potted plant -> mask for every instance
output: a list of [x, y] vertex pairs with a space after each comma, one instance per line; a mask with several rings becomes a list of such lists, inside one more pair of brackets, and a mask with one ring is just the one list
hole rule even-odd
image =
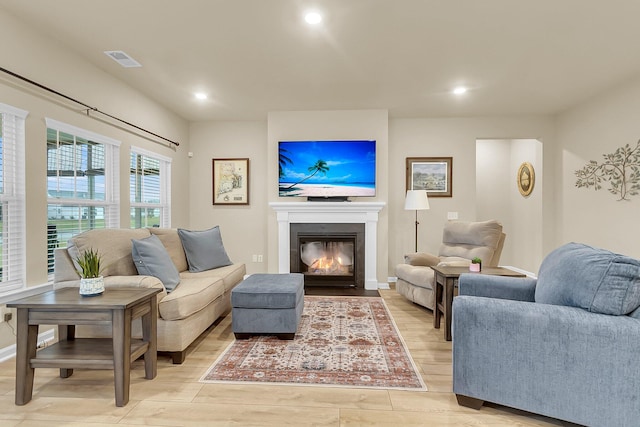
[[471, 263], [469, 267], [470, 271], [475, 272], [479, 272], [481, 271], [481, 267], [482, 261], [480, 258], [476, 257], [471, 260]]
[[101, 258], [98, 252], [93, 250], [91, 247], [75, 259], [80, 268], [77, 272], [81, 276], [79, 293], [84, 296], [94, 296], [102, 294], [104, 291], [104, 278], [100, 275], [101, 265]]

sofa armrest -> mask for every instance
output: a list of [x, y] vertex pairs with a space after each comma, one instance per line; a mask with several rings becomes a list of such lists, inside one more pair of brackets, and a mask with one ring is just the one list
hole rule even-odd
[[447, 257], [440, 257], [440, 261], [438, 264], [439, 267], [468, 267], [472, 260], [455, 256], [449, 256]]
[[404, 257], [404, 263], [415, 266], [422, 266], [429, 267], [437, 265], [440, 261], [440, 258], [436, 256], [429, 253], [421, 252], [406, 254]]
[[165, 289], [161, 280], [153, 276], [141, 275], [135, 275], [133, 276], [105, 276], [105, 287], [130, 287], [153, 288]]
[[80, 277], [66, 248], [56, 248], [54, 251], [54, 283], [72, 281], [78, 281]]
[[164, 299], [167, 295], [167, 292], [161, 280], [153, 276], [139, 275], [133, 276], [109, 276], [105, 277], [105, 289], [119, 287], [129, 287], [152, 288], [162, 289], [161, 291], [157, 296], [158, 303]]
[[460, 275], [458, 284], [459, 286], [459, 295], [464, 295], [503, 299], [533, 302], [537, 280], [529, 277], [517, 277], [497, 276], [465, 273]]
[[640, 321], [626, 316], [614, 316], [591, 313], [579, 308], [499, 299], [458, 296], [453, 303], [453, 393], [587, 425], [637, 425], [640, 403], [638, 392], [640, 388], [640, 372], [637, 368], [637, 360], [640, 349]]

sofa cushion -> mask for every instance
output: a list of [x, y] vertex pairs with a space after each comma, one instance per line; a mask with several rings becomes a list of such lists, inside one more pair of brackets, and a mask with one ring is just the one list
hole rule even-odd
[[616, 315], [628, 314], [640, 306], [640, 260], [578, 243], [569, 243], [552, 251], [543, 261], [540, 268], [535, 294], [535, 301], [541, 303], [579, 307], [597, 313]]
[[67, 250], [74, 263], [79, 254], [91, 248], [98, 251], [101, 257], [101, 271], [104, 276], [132, 276], [138, 274], [132, 258], [131, 243], [131, 239], [140, 239], [151, 236], [147, 229], [93, 229], [74, 236], [69, 242]]
[[630, 313], [629, 314], [630, 317], [640, 320], [640, 306], [634, 310]]
[[218, 225], [210, 229], [201, 231], [193, 231], [182, 229], [178, 229], [178, 233], [180, 237], [186, 256], [190, 272], [199, 272], [232, 264], [225, 250]]
[[141, 275], [153, 276], [159, 278], [162, 282], [168, 293], [172, 292], [180, 282], [180, 277], [178, 271], [172, 261], [164, 246], [160, 240], [155, 234], [143, 239], [132, 240], [132, 256], [138, 272]]
[[151, 227], [147, 229], [153, 234], [157, 236], [165, 247], [178, 272], [186, 271], [188, 268], [186, 257], [182, 243], [178, 234], [177, 229], [163, 228]]
[[229, 292], [238, 284], [242, 281], [246, 271], [246, 265], [241, 263], [239, 264], [232, 264], [228, 266], [221, 267], [196, 273], [192, 273], [188, 271], [181, 272], [179, 276], [183, 278], [206, 277], [222, 279], [224, 283], [225, 292]]
[[415, 286], [427, 289], [433, 289], [434, 272], [431, 268], [406, 264], [397, 264], [395, 273], [397, 277]]
[[173, 292], [169, 294], [159, 302], [158, 307], [162, 319], [170, 321], [184, 319], [205, 308], [223, 295], [224, 291], [224, 285], [221, 279], [214, 280], [210, 277], [193, 277], [187, 279], [183, 277], [180, 285]]

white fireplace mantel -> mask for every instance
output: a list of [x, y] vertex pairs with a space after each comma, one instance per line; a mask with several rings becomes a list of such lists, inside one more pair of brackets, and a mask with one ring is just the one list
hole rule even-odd
[[278, 259], [279, 273], [290, 273], [290, 223], [365, 223], [365, 290], [378, 290], [377, 269], [377, 226], [379, 213], [386, 204], [383, 202], [272, 202], [268, 204], [277, 212], [278, 230]]

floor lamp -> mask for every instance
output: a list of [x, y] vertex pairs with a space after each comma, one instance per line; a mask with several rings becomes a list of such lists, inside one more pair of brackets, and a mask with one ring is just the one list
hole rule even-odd
[[429, 205], [428, 198], [426, 190], [407, 190], [406, 196], [404, 210], [415, 210], [415, 252], [417, 252], [418, 244], [418, 226], [419, 224], [417, 216], [418, 210], [427, 210], [430, 208]]

